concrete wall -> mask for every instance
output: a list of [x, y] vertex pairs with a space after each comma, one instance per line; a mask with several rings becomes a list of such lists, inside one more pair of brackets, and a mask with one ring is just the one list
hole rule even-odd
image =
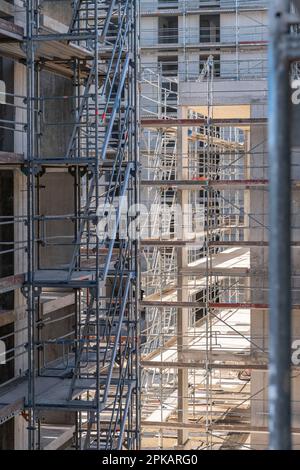
[[[8, 170], [0, 170], [0, 216], [11, 216], [13, 213], [13, 172]], [[12, 419], [0, 426], [0, 450], [7, 449], [13, 449], [14, 431], [14, 423]], [[14, 377], [14, 362], [12, 353], [6, 353], [6, 364], [0, 364], [0, 384]], [[0, 338], [5, 337], [3, 340], [7, 351], [14, 347], [14, 339], [13, 334], [14, 324], [11, 322], [0, 327]], [[12, 253], [0, 255], [0, 277], [8, 276], [13, 274], [13, 261], [14, 257]], [[13, 292], [0, 294], [0, 310], [9, 310], [13, 309]], [[13, 240], [13, 225], [0, 226], [0, 241]], [[0, 251], [5, 250], [5, 245], [0, 245]]]
[[[253, 395], [251, 402], [251, 426], [268, 426], [268, 404], [266, 398], [268, 391], [268, 374], [265, 372], [252, 370], [251, 375], [251, 395]], [[249, 213], [254, 216], [248, 220], [250, 225], [249, 236], [250, 241], [268, 240], [268, 230], [263, 226], [269, 224], [266, 215], [268, 204], [268, 194], [264, 189], [252, 189], [249, 191], [250, 195], [250, 202]], [[267, 166], [267, 129], [259, 126], [252, 126], [250, 134], [250, 150], [255, 149], [249, 159], [251, 166], [249, 178], [263, 179], [267, 177], [268, 169], [262, 169], [263, 166]], [[251, 345], [253, 353], [260, 351], [260, 347], [263, 351], [268, 351], [268, 311], [262, 310], [253, 310], [251, 313], [251, 338], [254, 344]], [[255, 276], [251, 277], [250, 282], [251, 292], [249, 301], [259, 303], [268, 302], [268, 279], [259, 273]], [[252, 270], [256, 270], [260, 272], [267, 269], [268, 260], [266, 248], [250, 248], [250, 265]], [[255, 434], [251, 436], [251, 445], [259, 449], [267, 445], [267, 436], [262, 440], [260, 435]], [[252, 107], [251, 113], [252, 117], [260, 117], [266, 114], [256, 107]]]
[[[69, 306], [49, 313], [43, 319], [45, 320], [45, 324], [40, 328], [39, 335], [39, 339], [41, 342], [65, 336], [68, 341], [74, 339], [74, 326], [75, 322], [74, 309], [74, 305]], [[58, 345], [53, 343], [45, 345], [41, 354], [41, 366], [47, 369], [54, 360], [58, 358], [63, 358], [66, 365], [69, 358], [67, 354], [71, 352], [71, 347], [68, 348], [67, 341], [65, 345], [61, 344]]]

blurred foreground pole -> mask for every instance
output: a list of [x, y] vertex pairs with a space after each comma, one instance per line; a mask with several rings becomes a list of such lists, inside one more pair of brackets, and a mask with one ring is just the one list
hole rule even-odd
[[291, 402], [290, 379], [291, 347], [291, 258], [290, 248], [291, 230], [290, 210], [291, 194], [291, 159], [290, 124], [291, 102], [289, 78], [289, 63], [285, 46], [285, 39], [288, 35], [289, 29], [287, 18], [290, 8], [290, 0], [271, 0], [270, 5], [270, 37], [269, 60], [269, 150], [270, 184], [270, 241], [269, 264], [269, 302], [270, 306], [269, 317], [269, 347], [270, 351], [269, 366], [269, 411], [270, 449], [278, 449], [287, 450], [291, 448]]

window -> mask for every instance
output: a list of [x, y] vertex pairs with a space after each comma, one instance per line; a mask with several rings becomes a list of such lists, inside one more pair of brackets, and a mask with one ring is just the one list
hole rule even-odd
[[171, 17], [160, 17], [159, 19], [158, 30], [158, 40], [159, 44], [168, 44], [177, 43], [178, 41], [178, 18], [177, 16]]
[[219, 42], [220, 40], [220, 16], [218, 15], [201, 15], [200, 18], [200, 42], [204, 43], [205, 42]]

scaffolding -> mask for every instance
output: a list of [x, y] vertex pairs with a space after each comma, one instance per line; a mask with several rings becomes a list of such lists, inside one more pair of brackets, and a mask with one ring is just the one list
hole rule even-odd
[[[144, 253], [142, 317], [142, 438], [144, 447], [200, 449], [245, 449], [258, 448], [251, 437], [257, 433], [268, 436], [268, 423], [264, 415], [267, 386], [263, 380], [257, 385], [256, 376], [268, 371], [268, 353], [267, 334], [254, 332], [252, 324], [269, 310], [267, 270], [264, 266], [269, 228], [264, 202], [254, 209], [251, 197], [265, 201], [268, 189], [268, 167], [263, 137], [254, 140], [252, 136], [258, 128], [266, 130], [266, 118], [262, 117], [266, 95], [264, 91], [254, 113], [241, 118], [242, 108], [236, 108], [230, 117], [221, 117], [216, 103], [224, 92], [217, 81], [231, 79], [231, 74], [215, 75], [216, 62], [212, 54], [203, 65], [199, 73], [190, 78], [201, 85], [200, 99], [202, 112], [198, 111], [196, 106], [182, 106], [180, 93], [182, 76], [179, 67], [177, 76], [163, 76], [162, 71], [154, 65], [151, 71], [147, 62], [141, 78], [142, 98], [142, 139], [141, 155], [143, 171], [141, 184], [148, 212], [155, 214], [152, 218], [146, 218], [141, 243]], [[176, 213], [177, 206], [189, 201], [191, 208], [185, 227], [178, 236]], [[294, 427], [293, 432], [298, 436], [300, 428]], [[293, 240], [292, 246], [299, 246], [299, 241]], [[299, 402], [295, 397], [293, 406], [297, 407]], [[257, 256], [261, 256], [261, 263], [256, 263]], [[171, 94], [171, 83], [176, 83]], [[294, 286], [293, 291], [296, 299], [297, 290]], [[292, 308], [298, 309], [296, 300]], [[257, 421], [264, 424], [253, 425]]]
[[[158, 50], [159, 54], [167, 56], [166, 66], [178, 67], [178, 76], [180, 81], [191, 82], [195, 81], [202, 65], [206, 60], [209, 54], [213, 54], [215, 61], [214, 76], [235, 80], [258, 80], [267, 77], [268, 63], [265, 52], [268, 44], [268, 27], [265, 14], [255, 16], [255, 12], [264, 13], [268, 7], [268, 1], [260, 0], [251, 1], [235, 0], [218, 0], [211, 2], [205, 2], [198, 0], [183, 0], [166, 2], [158, 0], [154, 2], [141, 1], [141, 16], [143, 23], [143, 36], [141, 40], [142, 60], [144, 65], [148, 67], [154, 67], [151, 52]], [[229, 18], [230, 23], [221, 20], [223, 14]], [[199, 48], [200, 50], [200, 61], [198, 60]], [[172, 65], [172, 58], [177, 60]], [[248, 16], [249, 22], [245, 21]]]
[[[292, 191], [294, 208], [298, 211], [299, 149], [295, 148], [291, 162], [287, 154], [282, 173], [271, 174], [273, 219], [268, 221], [269, 185], [266, 139], [267, 58], [263, 56], [245, 58], [242, 52], [266, 49], [268, 26], [260, 20], [254, 29], [239, 23], [239, 13], [266, 10], [269, 1], [224, 0], [208, 2], [197, 0], [141, 2], [142, 16], [180, 16], [180, 28], [167, 27], [162, 34], [144, 29], [142, 49], [168, 51], [169, 75], [163, 63], [142, 61], [141, 74], [138, 67], [139, 9], [134, 0], [78, 0], [72, 3], [69, 27], [47, 16], [43, 0], [28, 0], [25, 6], [5, 6], [8, 10], [26, 16], [26, 28], [1, 18], [1, 53], [27, 66], [27, 94], [0, 89], [1, 131], [20, 135], [27, 144], [26, 153], [0, 152], [0, 165], [21, 169], [26, 179], [26, 211], [7, 209], [0, 218], [1, 258], [26, 252], [27, 269], [0, 278], [0, 294], [21, 289], [27, 304], [1, 310], [0, 326], [14, 322], [13, 329], [0, 334], [9, 347], [6, 352], [7, 364], [13, 364], [15, 376], [0, 386], [0, 424], [20, 415], [26, 420], [30, 449], [55, 449], [67, 444], [77, 449], [249, 449], [266, 448], [270, 428], [274, 447], [290, 446], [291, 425], [286, 405], [290, 400], [280, 378], [280, 369], [297, 392], [300, 367], [290, 364], [290, 357], [275, 346], [284, 332], [287, 350], [297, 331], [290, 333], [288, 315], [280, 316], [279, 300], [285, 302], [285, 313], [289, 313], [291, 289], [293, 316], [300, 312], [298, 265], [289, 272], [288, 261], [278, 278], [280, 249], [284, 247], [287, 262], [290, 251], [300, 248], [298, 218], [293, 214], [291, 225], [293, 239], [285, 228], [290, 194], [282, 198], [283, 178]], [[287, 41], [284, 78], [299, 78], [297, 31], [300, 18], [275, 14], [276, 22], [284, 21], [283, 41]], [[202, 28], [201, 41], [197, 29], [187, 28], [187, 18], [198, 13], [201, 6], [201, 12], [235, 14], [233, 27]], [[281, 405], [278, 424], [270, 423], [268, 408], [269, 334], [266, 327], [271, 308], [275, 313], [270, 346], [277, 400], [270, 394], [273, 415]], [[284, 296], [273, 298], [267, 269], [269, 242], [277, 258], [273, 279], [286, 285]], [[297, 393], [292, 401], [293, 415], [292, 431], [298, 448], [300, 405]], [[46, 420], [53, 413], [68, 415], [67, 424], [54, 431]], [[200, 47], [207, 52], [196, 61], [187, 59], [187, 53]], [[280, 218], [282, 243], [275, 237], [269, 241], [271, 227], [278, 227]], [[46, 72], [61, 78], [59, 93], [53, 94], [54, 86]], [[57, 432], [57, 442], [46, 443], [45, 435]], [[22, 227], [18, 239], [6, 238], [17, 227]], [[131, 238], [132, 227], [136, 227], [141, 239]], [[288, 130], [284, 119], [276, 135]], [[289, 99], [287, 85], [282, 102], [285, 107]], [[276, 148], [273, 153], [282, 165], [281, 155]], [[237, 94], [244, 94], [242, 104], [238, 102]], [[173, 64], [173, 52], [180, 54]], [[279, 142], [287, 153], [285, 142]]]

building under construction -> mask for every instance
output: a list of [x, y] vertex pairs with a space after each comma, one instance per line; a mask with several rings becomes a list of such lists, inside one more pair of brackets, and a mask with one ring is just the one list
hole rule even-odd
[[115, 450], [162, 449], [237, 450], [300, 447], [299, 343], [300, 328], [299, 187], [298, 162], [300, 144], [297, 128], [300, 119], [293, 93], [300, 85], [299, 2], [256, 0], [12, 0], [0, 1], [0, 439], [0, 449], [88, 449]]

